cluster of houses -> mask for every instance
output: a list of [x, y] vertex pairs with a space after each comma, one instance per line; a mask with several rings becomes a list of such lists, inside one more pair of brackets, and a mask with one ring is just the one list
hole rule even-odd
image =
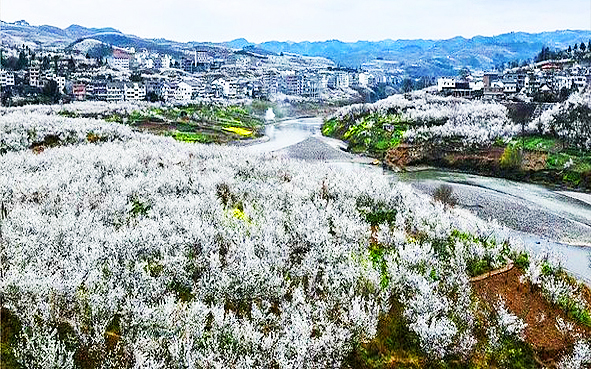
[[[336, 90], [371, 87], [386, 80], [385, 74], [379, 70], [371, 72], [339, 68], [326, 59], [301, 57], [296, 55], [256, 55], [252, 53], [239, 54], [230, 52], [220, 55], [207, 50], [187, 52], [179, 58], [145, 50], [137, 52], [132, 48], [126, 49], [114, 48], [111, 55], [103, 60], [90, 58], [83, 53], [66, 55], [53, 53], [50, 58], [60, 58], [55, 67], [43, 68], [39, 60], [33, 60], [25, 71], [1, 71], [0, 82], [3, 88], [22, 84], [41, 89], [51, 81], [55, 81], [60, 93], [74, 100], [129, 101], [145, 100], [184, 101], [202, 98], [225, 98], [229, 99], [252, 98], [270, 98], [274, 95], [282, 94], [314, 99], [319, 99]], [[65, 62], [69, 63], [69, 69], [63, 67]]]
[[[275, 55], [243, 50], [238, 52], [223, 48], [207, 48], [181, 52], [174, 56], [147, 50], [112, 48], [107, 58], [92, 58], [84, 51], [45, 50], [32, 57], [26, 68], [14, 71], [0, 70], [0, 84], [3, 96], [7, 90], [14, 95], [36, 93], [54, 81], [59, 94], [73, 100], [126, 101], [144, 100], [173, 102], [207, 98], [239, 99], [244, 98], [272, 98], [280, 94], [311, 99], [326, 99], [366, 88], [371, 89], [379, 85], [401, 86], [407, 75], [397, 62], [381, 60], [363, 64], [359, 69], [340, 68], [327, 59], [306, 57], [295, 55]], [[536, 99], [541, 95], [558, 95], [584, 89], [591, 84], [591, 66], [579, 64], [569, 59], [558, 61], [546, 61], [501, 72], [475, 72], [462, 77], [445, 77], [437, 79], [437, 89], [440, 94], [462, 97], [500, 100], [510, 98]], [[2, 45], [3, 56], [17, 57], [23, 49], [7, 49]]]
[[506, 70], [502, 72], [477, 72], [462, 78], [445, 77], [437, 79], [437, 89], [440, 94], [471, 98], [480, 98], [490, 100], [501, 100], [519, 97], [526, 100], [543, 96], [560, 96], [575, 91], [583, 91], [591, 86], [591, 66], [583, 66], [571, 60], [561, 60], [559, 61], [545, 61], [526, 66]]

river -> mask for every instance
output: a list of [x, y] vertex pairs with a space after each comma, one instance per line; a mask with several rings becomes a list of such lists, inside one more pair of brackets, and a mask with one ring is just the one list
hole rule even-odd
[[[418, 170], [398, 173], [375, 166], [369, 166], [394, 180], [409, 183], [417, 190], [430, 194], [443, 183], [451, 186], [458, 206], [469, 209], [483, 219], [494, 219], [511, 229], [512, 236], [521, 238], [526, 246], [534, 252], [539, 252], [549, 250], [560, 255], [564, 267], [577, 277], [591, 284], [591, 195], [583, 193], [556, 191], [542, 186], [482, 176], [431, 169]], [[322, 136], [320, 130], [322, 118], [303, 118], [288, 120], [267, 126], [265, 134], [269, 139], [244, 148], [252, 152], [260, 153], [277, 152], [299, 159], [327, 161], [333, 164], [352, 170], [368, 167], [371, 159], [346, 153], [341, 150], [346, 146], [343, 142]]]

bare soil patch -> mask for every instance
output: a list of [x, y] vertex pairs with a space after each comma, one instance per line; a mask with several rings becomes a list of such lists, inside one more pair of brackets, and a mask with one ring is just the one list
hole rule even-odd
[[[563, 310], [547, 301], [538, 287], [534, 286], [528, 281], [520, 283], [521, 270], [516, 267], [507, 272], [495, 275], [472, 283], [474, 291], [482, 302], [491, 306], [501, 298], [505, 301], [508, 310], [523, 320], [527, 325], [525, 332], [525, 339], [534, 349], [545, 365], [553, 366], [562, 356], [570, 352], [575, 342], [580, 338], [589, 338], [591, 334], [591, 329], [579, 324], [567, 316]], [[572, 329], [559, 329], [560, 320], [566, 322]], [[587, 290], [586, 292], [588, 301], [591, 296]]]

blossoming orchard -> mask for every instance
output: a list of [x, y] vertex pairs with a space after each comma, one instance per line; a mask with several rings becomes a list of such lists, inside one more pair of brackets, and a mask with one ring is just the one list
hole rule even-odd
[[[532, 255], [500, 225], [479, 219], [467, 210], [450, 207], [372, 171], [354, 172], [332, 166], [247, 153], [240, 148], [191, 144], [133, 131], [127, 126], [91, 118], [70, 118], [57, 115], [55, 110], [10, 109], [0, 113], [0, 300], [2, 307], [2, 364], [25, 368], [317, 368], [354, 366], [351, 354], [378, 337], [381, 323], [395, 312], [419, 365], [455, 361], [468, 363], [476, 357], [504, 366], [504, 353], [522, 350], [526, 323], [510, 311], [502, 297], [488, 305], [477, 298], [470, 281], [481, 274], [514, 265], [523, 269], [522, 280], [541, 290], [550, 303], [574, 313], [575, 321], [589, 324], [589, 307], [578, 285], [569, 280], [551, 255]], [[508, 122], [503, 106], [481, 104], [476, 106], [460, 103], [418, 106], [405, 112], [405, 119], [419, 121], [447, 119], [444, 124], [411, 128], [403, 134], [404, 141], [460, 135], [468, 144], [512, 136], [522, 128]], [[563, 367], [583, 366], [591, 361], [590, 344], [583, 335], [564, 357]], [[547, 113], [535, 129], [570, 133], [552, 125], [560, 111]], [[370, 108], [380, 110], [408, 103], [390, 99]], [[103, 106], [82, 107], [92, 114], [104, 113]], [[365, 107], [352, 107], [337, 114], [345, 116]], [[122, 106], [116, 109], [129, 112], [133, 108]]]

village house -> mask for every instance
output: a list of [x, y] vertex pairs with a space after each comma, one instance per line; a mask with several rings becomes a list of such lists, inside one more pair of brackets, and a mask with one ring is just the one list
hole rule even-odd
[[174, 99], [178, 101], [187, 101], [192, 99], [192, 96], [193, 90], [192, 86], [187, 83], [183, 82], [179, 82], [177, 86], [176, 90], [174, 93]]
[[85, 100], [86, 98], [86, 85], [83, 83], [77, 82], [72, 84], [72, 94], [76, 100], [81, 101]]
[[112, 57], [108, 58], [107, 61], [110, 67], [115, 69], [122, 70], [130, 70], [130, 61], [132, 58], [130, 54], [126, 51], [118, 49], [114, 49]]

